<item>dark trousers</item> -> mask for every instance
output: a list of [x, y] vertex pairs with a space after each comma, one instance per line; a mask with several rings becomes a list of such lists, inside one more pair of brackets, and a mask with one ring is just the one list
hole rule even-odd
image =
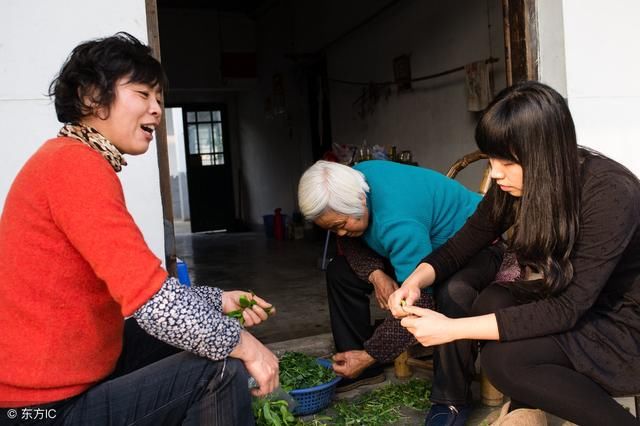
[[337, 256], [328, 264], [326, 274], [328, 299], [332, 332], [337, 352], [343, 352], [353, 350], [362, 350], [364, 342], [370, 338], [375, 328], [371, 323], [370, 304], [369, 296], [373, 290], [373, 285], [358, 278], [349, 265], [344, 256]]
[[[473, 304], [480, 292], [484, 289], [493, 281], [502, 261], [502, 249], [492, 246], [481, 251], [463, 268], [446, 280], [434, 286], [434, 293], [437, 311], [451, 318], [458, 318], [470, 316]], [[478, 352], [478, 341], [464, 339], [445, 344], [434, 346], [433, 351], [434, 373], [431, 397], [431, 402], [449, 405], [464, 405], [472, 403], [471, 383], [475, 375], [475, 362]]]
[[[327, 266], [327, 287], [332, 331], [337, 351], [362, 350], [365, 342], [372, 336], [374, 328], [371, 324], [369, 297], [373, 290], [373, 285], [358, 278], [343, 256], [338, 256]], [[480, 252], [460, 271], [444, 282], [434, 287], [434, 295], [438, 311], [450, 317], [461, 317], [469, 315], [473, 303], [480, 291], [492, 281], [496, 274], [502, 259], [502, 250], [496, 247], [490, 247]], [[431, 398], [432, 402], [457, 405], [471, 403], [470, 385], [475, 373], [474, 365], [477, 352], [477, 345], [475, 341], [464, 340], [434, 347], [434, 377]]]
[[[572, 422], [583, 426], [618, 425], [636, 425], [640, 424], [628, 411], [614, 400], [605, 390], [592, 380], [574, 369], [570, 360], [552, 336], [541, 337], [509, 342], [490, 341], [485, 343], [482, 349], [482, 367], [494, 386], [511, 397], [511, 409], [524, 408], [538, 408]], [[508, 288], [498, 285], [492, 285], [479, 296], [473, 307], [473, 315], [481, 315], [519, 304]]]
[[[251, 398], [248, 388], [248, 374], [242, 362], [233, 358], [215, 362], [172, 347], [146, 334], [132, 318], [126, 321], [124, 347], [115, 372], [105, 380], [82, 394], [69, 400], [47, 405], [46, 408], [55, 410], [54, 425], [93, 425], [98, 426], [141, 425], [220, 425], [255, 425], [251, 407]], [[22, 409], [17, 409], [18, 416], [13, 424], [44, 424], [44, 422], [20, 422]]]

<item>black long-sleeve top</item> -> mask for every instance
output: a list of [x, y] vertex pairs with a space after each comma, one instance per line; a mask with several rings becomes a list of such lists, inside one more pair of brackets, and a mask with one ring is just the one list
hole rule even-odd
[[[582, 164], [581, 177], [581, 202], [578, 237], [570, 258], [574, 269], [574, 278], [562, 293], [536, 301], [503, 309], [495, 313], [501, 342], [552, 335], [571, 360], [577, 370], [589, 376], [614, 395], [640, 392], [640, 228], [640, 185], [637, 179], [619, 164], [610, 159], [589, 155]], [[488, 195], [460, 231], [446, 243], [423, 260], [433, 266], [436, 272], [436, 284], [459, 269], [472, 256], [499, 236], [511, 224], [492, 222], [488, 213], [492, 198]]]

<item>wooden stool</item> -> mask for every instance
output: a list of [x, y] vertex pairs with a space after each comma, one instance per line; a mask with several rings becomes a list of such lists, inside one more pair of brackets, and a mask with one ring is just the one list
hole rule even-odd
[[[425, 348], [419, 345], [411, 346], [407, 351], [400, 354], [394, 361], [394, 373], [397, 378], [402, 379], [413, 376], [413, 368], [423, 369], [433, 374], [433, 363], [432, 359], [421, 359], [416, 356], [416, 348], [431, 349]], [[504, 395], [492, 385], [486, 375], [482, 371], [474, 378], [480, 382], [481, 400], [484, 405], [493, 407], [502, 405], [504, 399]]]
[[481, 371], [479, 375], [479, 379], [481, 388], [481, 400], [484, 405], [489, 406], [498, 406], [502, 405], [504, 397], [503, 393], [502, 393], [492, 385], [487, 376]]
[[405, 378], [413, 376], [413, 368], [425, 370], [430, 377], [433, 373], [433, 362], [431, 358], [433, 352], [432, 348], [416, 344], [416, 345], [409, 347], [409, 349], [400, 354], [394, 361], [394, 373], [397, 378]]

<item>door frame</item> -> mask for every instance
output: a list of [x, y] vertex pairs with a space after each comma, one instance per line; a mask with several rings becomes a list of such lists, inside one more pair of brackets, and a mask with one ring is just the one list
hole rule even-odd
[[[211, 111], [216, 110], [220, 111], [222, 131], [224, 160], [225, 160], [224, 166], [229, 168], [229, 183], [231, 186], [231, 201], [230, 205], [231, 213], [231, 221], [227, 230], [232, 230], [237, 212], [236, 210], [233, 157], [229, 131], [229, 109], [227, 104], [219, 102], [177, 102], [170, 105], [171, 108], [181, 108], [183, 119], [184, 145], [186, 163], [187, 185], [189, 188], [190, 176], [189, 171], [190, 169], [188, 157], [189, 157], [189, 143], [185, 110], [207, 110]], [[192, 191], [189, 189], [189, 206], [191, 219], [193, 217], [194, 211], [192, 203]]]
[[[154, 133], [156, 139], [161, 201], [163, 214], [165, 251], [165, 266], [170, 276], [177, 277], [177, 256], [175, 240], [174, 218], [173, 211], [171, 189], [171, 181], [169, 163], [167, 133], [164, 106], [159, 126]], [[145, 0], [146, 16], [148, 43], [154, 57], [161, 62], [161, 56], [157, 4], [156, 0]]]

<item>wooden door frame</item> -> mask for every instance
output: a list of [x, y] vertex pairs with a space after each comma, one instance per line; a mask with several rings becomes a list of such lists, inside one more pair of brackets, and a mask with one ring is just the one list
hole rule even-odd
[[538, 62], [539, 58], [538, 47], [538, 41], [539, 37], [537, 21], [536, 0], [502, 0], [505, 49], [505, 63], [507, 86], [520, 81], [529, 80], [538, 80]]
[[[177, 276], [175, 234], [171, 190], [171, 181], [169, 164], [167, 134], [164, 107], [160, 125], [155, 132], [159, 173], [161, 199], [163, 215], [165, 250], [165, 262], [166, 268], [171, 276]], [[156, 0], [145, 0], [147, 27], [148, 43], [155, 58], [161, 61], [160, 40], [159, 33], [157, 4]]]

